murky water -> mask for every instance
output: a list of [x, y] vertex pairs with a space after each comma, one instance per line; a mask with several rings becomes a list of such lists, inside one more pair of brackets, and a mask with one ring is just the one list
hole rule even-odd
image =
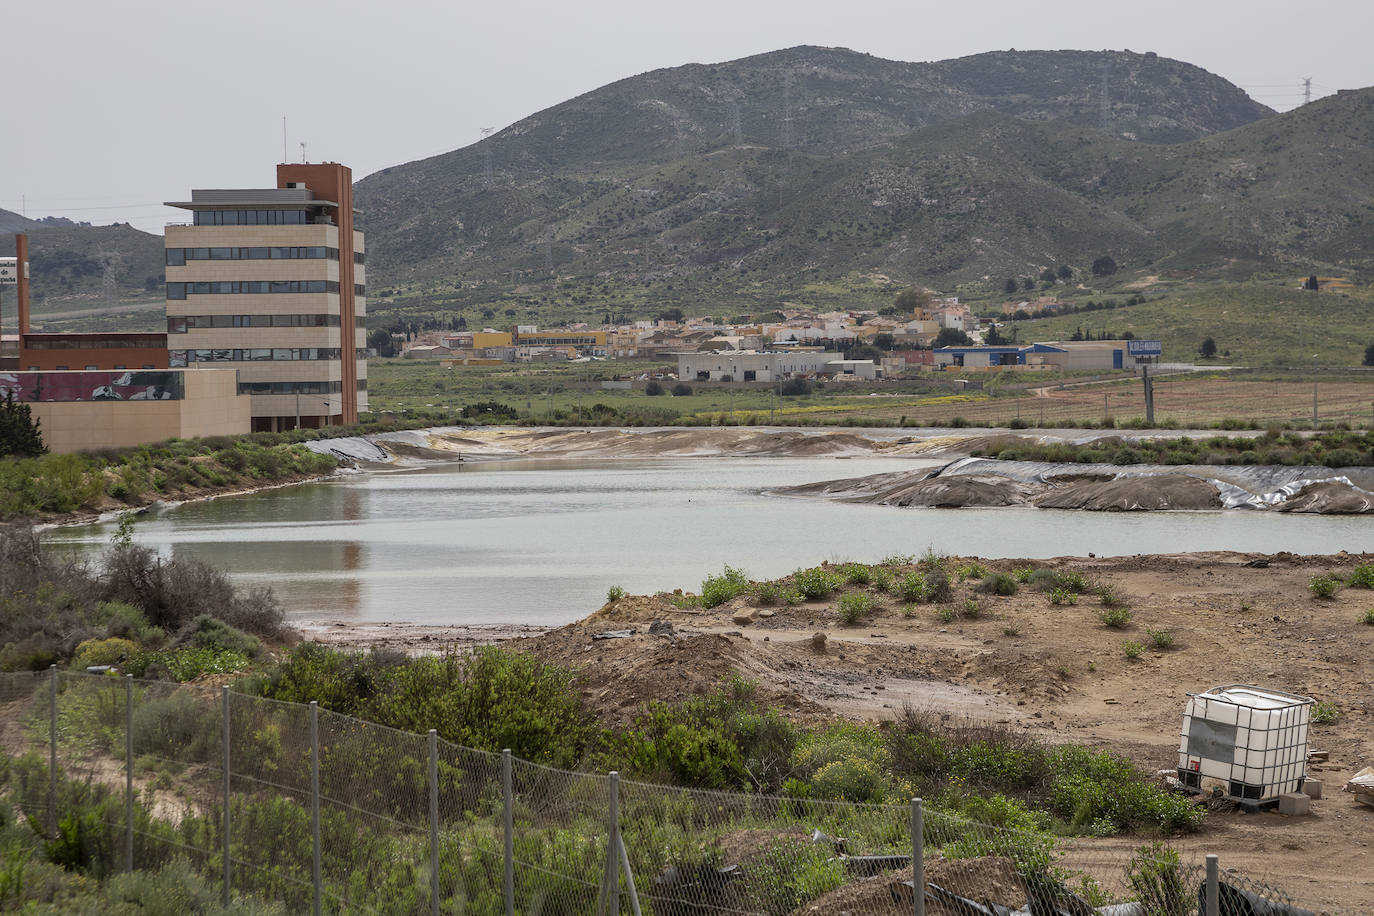
[[[1121, 514], [1028, 509], [906, 509], [764, 496], [768, 487], [928, 466], [941, 462], [894, 459], [711, 459], [495, 462], [354, 477], [177, 507], [139, 520], [135, 538], [168, 554], [194, 554], [225, 568], [242, 584], [271, 584], [296, 620], [559, 624], [579, 618], [602, 604], [609, 586], [620, 585], [632, 593], [699, 587], [701, 579], [730, 563], [757, 577], [774, 577], [823, 560], [875, 561], [891, 554], [936, 551], [990, 557], [1098, 556], [1222, 549], [1316, 553], [1374, 550], [1374, 524], [1366, 517], [1301, 516], [1249, 511]], [[105, 546], [114, 528], [103, 525], [55, 530], [48, 539], [92, 551]]]

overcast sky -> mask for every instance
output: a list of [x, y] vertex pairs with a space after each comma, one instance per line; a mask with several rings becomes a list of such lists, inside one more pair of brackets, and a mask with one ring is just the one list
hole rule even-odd
[[183, 214], [159, 206], [198, 187], [270, 187], [283, 152], [282, 115], [287, 116], [289, 158], [329, 159], [352, 166], [356, 179], [378, 169], [472, 144], [484, 127], [499, 127], [619, 78], [691, 62], [716, 62], [801, 44], [841, 46], [901, 61], [935, 60], [1000, 49], [1132, 49], [1185, 60], [1235, 82], [1260, 101], [1283, 111], [1302, 103], [1301, 78], [1312, 77], [1314, 97], [1374, 83], [1374, 4], [1366, 0], [1142, 0], [1128, 4], [1113, 0], [958, 0], [951, 2], [844, 0], [700, 0], [671, 4], [656, 0], [237, 0], [213, 3], [202, 0], [43, 0], [8, 6], [0, 26], [4, 113], [0, 129], [0, 207], [34, 216], [54, 214], [101, 224], [124, 220], [151, 232]]

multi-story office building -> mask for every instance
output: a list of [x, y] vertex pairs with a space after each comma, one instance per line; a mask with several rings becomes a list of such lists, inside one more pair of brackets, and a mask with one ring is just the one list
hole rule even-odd
[[278, 166], [276, 189], [194, 190], [190, 201], [168, 203], [193, 213], [192, 225], [168, 225], [165, 236], [169, 365], [173, 368], [231, 367], [239, 369], [239, 391], [250, 395], [254, 431], [353, 423], [367, 406], [364, 235], [353, 227], [351, 170], [335, 163]]

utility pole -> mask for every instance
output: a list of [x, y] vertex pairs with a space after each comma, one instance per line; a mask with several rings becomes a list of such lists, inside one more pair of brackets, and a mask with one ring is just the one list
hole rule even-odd
[[1150, 427], [1154, 427], [1154, 412], [1153, 381], [1150, 377], [1149, 372], [1149, 363], [1145, 362], [1142, 366], [1142, 374], [1144, 389], [1146, 416], [1146, 422]]
[[1304, 80], [1304, 105], [1309, 104], [1311, 100], [1312, 77], [1306, 77]]
[[1313, 431], [1317, 431], [1319, 424], [1317, 362], [1318, 354], [1313, 354], [1313, 409], [1312, 413], [1313, 421]]

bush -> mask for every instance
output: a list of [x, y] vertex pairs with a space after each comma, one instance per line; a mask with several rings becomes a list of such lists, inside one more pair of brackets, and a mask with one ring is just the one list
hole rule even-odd
[[1155, 842], [1141, 848], [1130, 861], [1127, 870], [1127, 881], [1146, 913], [1156, 916], [1191, 916], [1198, 911], [1197, 902], [1192, 895], [1192, 883], [1184, 871], [1177, 851], [1160, 842]]
[[626, 593], [624, 588], [618, 585], [614, 585], [608, 588], [607, 597], [607, 603], [613, 604], [625, 597]]
[[753, 585], [753, 594], [754, 600], [757, 605], [766, 607], [778, 604], [784, 597], [782, 589], [775, 582], [761, 582]]
[[130, 640], [118, 638], [88, 640], [80, 644], [77, 648], [71, 664], [72, 669], [81, 670], [94, 666], [117, 665], [138, 654], [139, 647]]
[[1367, 625], [1374, 626], [1374, 608], [1366, 610], [1359, 619], [1359, 622]]
[[746, 592], [749, 588], [749, 582], [746, 571], [725, 565], [722, 575], [706, 578], [701, 584], [701, 607], [712, 608], [731, 600]]
[[981, 583], [980, 589], [987, 593], [1002, 596], [1014, 596], [1018, 590], [1017, 580], [1013, 576], [1000, 572], [992, 574]]
[[871, 583], [873, 588], [880, 592], [890, 592], [894, 585], [894, 577], [892, 572], [884, 566], [875, 566], [870, 569]]
[[1331, 575], [1322, 574], [1312, 576], [1309, 580], [1309, 589], [1314, 597], [1320, 599], [1329, 599], [1337, 592], [1341, 585], [1340, 579]]
[[814, 386], [810, 381], [804, 378], [794, 377], [784, 380], [781, 384], [779, 390], [780, 395], [784, 397], [793, 397], [806, 396], [811, 394]]
[[1173, 647], [1175, 643], [1174, 637], [1170, 631], [1166, 629], [1146, 629], [1153, 645], [1160, 650], [1167, 650]]
[[1109, 607], [1102, 610], [1099, 616], [1103, 623], [1110, 628], [1124, 629], [1131, 623], [1132, 615], [1128, 609], [1117, 607]]
[[1138, 660], [1143, 654], [1145, 648], [1143, 644], [1133, 641], [1127, 641], [1123, 643], [1123, 652], [1126, 658], [1130, 660]]
[[1330, 724], [1336, 722], [1339, 718], [1340, 714], [1338, 708], [1333, 704], [1329, 702], [1317, 702], [1313, 708], [1311, 714], [1311, 720], [1313, 724]]
[[927, 600], [927, 587], [925, 578], [920, 572], [910, 572], [903, 576], [900, 585], [900, 594], [903, 601], [914, 603], [919, 603]]
[[1074, 592], [1066, 588], [1058, 587], [1050, 591], [1049, 596], [1049, 601], [1051, 605], [1076, 605], [1079, 596]]
[[1024, 584], [1030, 582], [1032, 576], [1036, 571], [1034, 567], [1029, 566], [1013, 568], [1012, 576], [1017, 583]]
[[866, 619], [875, 610], [875, 602], [870, 596], [862, 592], [851, 592], [843, 595], [840, 599], [838, 607], [841, 621], [846, 625], [856, 625]]
[[947, 602], [953, 599], [953, 590], [948, 576], [942, 568], [934, 568], [925, 575], [927, 600], [933, 602]]
[[974, 562], [959, 567], [956, 572], [959, 581], [962, 582], [969, 579], [980, 580], [984, 578], [987, 574], [987, 569], [982, 564]]
[[1355, 588], [1374, 589], [1374, 563], [1357, 565], [1346, 582], [1348, 587]]
[[650, 380], [646, 385], [644, 391], [647, 396], [661, 396], [664, 392], [663, 386], [656, 380]]
[[1101, 584], [1094, 588], [1101, 605], [1108, 608], [1116, 608], [1120, 607], [1125, 603], [1119, 594], [1116, 592], [1115, 587], [1109, 584]]
[[793, 584], [798, 592], [807, 599], [825, 598], [841, 585], [841, 578], [824, 567], [814, 567], [809, 569], [796, 571], [793, 576]]
[[179, 642], [193, 647], [238, 654], [250, 658], [259, 658], [263, 650], [261, 641], [255, 637], [211, 616], [202, 614], [196, 617], [189, 627], [179, 636]]
[[840, 567], [839, 573], [847, 584], [862, 585], [868, 585], [871, 580], [871, 571], [867, 565], [856, 563], [850, 563]]
[[689, 396], [693, 394], [693, 390], [691, 386], [681, 382], [678, 382], [671, 390], [671, 394], [676, 397]]

